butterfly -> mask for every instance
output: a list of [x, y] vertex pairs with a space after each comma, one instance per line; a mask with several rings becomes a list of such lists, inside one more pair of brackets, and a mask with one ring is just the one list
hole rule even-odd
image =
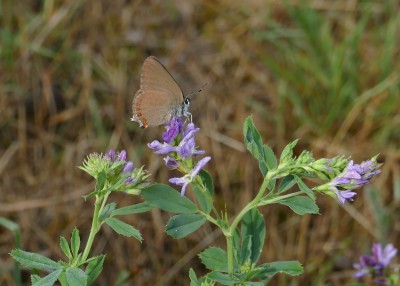
[[136, 93], [134, 97], [132, 106], [133, 114], [131, 120], [139, 123], [140, 127], [146, 128], [150, 126], [158, 126], [170, 120], [174, 116], [180, 117], [183, 116], [191, 116], [190, 112], [189, 112], [190, 98], [184, 96], [183, 92], [173, 77], [158, 59], [153, 56], [147, 57], [142, 66], [140, 81], [140, 88]]

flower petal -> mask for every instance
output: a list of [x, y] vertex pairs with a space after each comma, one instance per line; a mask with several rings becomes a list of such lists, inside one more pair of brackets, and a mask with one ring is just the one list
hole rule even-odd
[[167, 143], [160, 143], [159, 141], [155, 140], [154, 141], [148, 144], [148, 147], [156, 151], [155, 153], [158, 154], [164, 154], [162, 155], [168, 154], [175, 151], [175, 147], [172, 146]]
[[168, 143], [172, 143], [175, 138], [182, 132], [183, 128], [183, 120], [179, 117], [172, 117], [170, 121], [165, 124], [167, 130], [162, 135], [163, 140]]
[[124, 167], [122, 172], [125, 174], [132, 173], [134, 166], [133, 162], [130, 161], [126, 163]]
[[342, 205], [348, 200], [352, 201], [354, 200], [353, 198], [357, 193], [349, 190], [346, 190], [342, 191], [337, 191], [335, 192], [338, 198], [338, 199]]
[[210, 155], [200, 160], [190, 172], [192, 178], [194, 178], [200, 171], [211, 159]]
[[164, 158], [165, 164], [166, 165], [168, 169], [173, 170], [171, 169], [176, 169], [178, 167], [179, 163], [180, 162], [176, 159], [169, 156], [167, 156]]

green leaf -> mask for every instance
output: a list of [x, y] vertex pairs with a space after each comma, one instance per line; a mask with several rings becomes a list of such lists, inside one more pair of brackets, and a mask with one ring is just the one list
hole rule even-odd
[[193, 184], [193, 192], [201, 208], [205, 213], [209, 214], [212, 208], [212, 207], [207, 198], [208, 193], [206, 194], [207, 191], [206, 191], [196, 184]]
[[96, 190], [99, 191], [103, 190], [104, 187], [107, 180], [107, 173], [106, 175], [105, 171], [101, 171], [97, 176], [96, 181], [97, 179]]
[[148, 202], [144, 202], [137, 204], [124, 207], [117, 209], [112, 212], [112, 216], [119, 215], [129, 215], [134, 214], [147, 212], [153, 208]]
[[63, 269], [58, 269], [44, 277], [39, 279], [40, 280], [36, 280], [36, 282], [31, 285], [33, 286], [50, 286], [54, 285], [54, 284], [63, 271]]
[[69, 260], [72, 260], [72, 254], [68, 243], [65, 237], [61, 236], [60, 239], [60, 246], [63, 252]]
[[310, 189], [298, 176], [294, 176], [295, 180], [301, 191], [305, 192], [308, 197], [310, 197], [314, 202], [316, 198], [316, 197], [313, 191], [313, 190]]
[[123, 235], [127, 237], [135, 237], [137, 240], [142, 241], [141, 232], [132, 226], [118, 219], [114, 218], [106, 218], [105, 223], [109, 226], [117, 233]]
[[67, 281], [66, 274], [64, 270], [58, 278], [59, 283], [60, 281], [61, 286], [70, 286], [68, 282]]
[[304, 196], [297, 196], [295, 197], [291, 197], [278, 202], [280, 204], [285, 205], [289, 207], [296, 213], [300, 215], [309, 214], [307, 213], [316, 214], [320, 211], [319, 210], [318, 206], [314, 203], [314, 201]]
[[111, 202], [113, 203], [106, 204], [102, 210], [99, 216], [100, 221], [102, 221], [110, 217], [112, 213], [116, 208], [116, 204], [115, 202]]
[[88, 277], [87, 281], [87, 285], [92, 285], [101, 272], [102, 272], [104, 260], [105, 260], [105, 255], [99, 255], [101, 256], [94, 257], [90, 259], [85, 272], [86, 273]]
[[215, 271], [211, 271], [207, 276], [210, 280], [217, 282], [223, 285], [231, 285], [241, 282], [233, 277], [232, 277], [228, 274]]
[[280, 273], [285, 273], [292, 276], [297, 276], [303, 273], [303, 268], [299, 262], [297, 261], [279, 261], [275, 262], [263, 264], [258, 267], [264, 271], [262, 271], [260, 276], [258, 277], [261, 279], [268, 279], [272, 278], [275, 274]]
[[276, 168], [277, 164], [277, 160], [271, 148], [263, 143], [260, 135], [254, 124], [253, 120], [250, 115], [245, 121], [243, 125], [244, 140], [246, 147], [253, 156], [253, 157], [259, 161], [259, 166], [261, 173], [265, 176], [268, 170]]
[[82, 196], [84, 199], [88, 199], [89, 198], [97, 195], [101, 193], [101, 191], [96, 190], [86, 195]]
[[282, 152], [280, 158], [280, 163], [282, 163], [286, 161], [289, 161], [293, 159], [293, 150], [296, 145], [297, 145], [298, 141], [298, 138], [287, 145]]
[[63, 268], [63, 266], [52, 260], [44, 256], [34, 253], [24, 251], [19, 249], [15, 249], [10, 253], [13, 258], [23, 265], [30, 268], [42, 270], [47, 269], [59, 269]]
[[193, 191], [198, 202], [201, 208], [205, 213], [209, 214], [212, 208], [212, 199], [214, 192], [214, 188], [213, 184], [212, 179], [208, 172], [204, 170], [201, 170], [199, 175], [201, 179], [202, 183], [202, 184], [196, 183], [198, 182], [193, 182], [192, 187], [193, 185]]
[[174, 238], [176, 239], [184, 237], [200, 228], [206, 221], [205, 216], [198, 214], [180, 214], [174, 216], [170, 218], [166, 227], [166, 232]]
[[12, 232], [16, 235], [16, 233], [20, 231], [20, 228], [18, 224], [4, 217], [0, 217], [0, 225], [6, 228]]
[[277, 166], [277, 159], [273, 151], [269, 146], [264, 144], [263, 147], [263, 154], [265, 163], [269, 170], [275, 169]]
[[249, 236], [244, 237], [242, 242], [237, 252], [237, 261], [239, 265], [241, 265], [245, 264], [250, 257], [252, 253], [252, 235], [247, 235]]
[[281, 193], [285, 192], [294, 186], [296, 183], [295, 177], [293, 175], [289, 175], [285, 177], [284, 177], [280, 184], [278, 188], [278, 194]]
[[214, 194], [214, 187], [211, 175], [205, 170], [201, 170], [199, 174], [199, 175], [202, 180], [202, 181], [210, 195], [213, 196]]
[[236, 228], [233, 234], [233, 243], [234, 247], [236, 250], [240, 248], [240, 233], [238, 229], [239, 228]]
[[174, 189], [167, 185], [161, 184], [155, 184], [150, 186], [143, 189], [141, 193], [142, 197], [148, 202], [153, 205], [165, 211], [176, 213], [196, 213], [198, 209], [196, 205], [187, 198], [181, 195]]
[[254, 158], [258, 160], [262, 159], [261, 157], [263, 150], [263, 145], [261, 137], [259, 133], [254, 124], [253, 120], [251, 116], [250, 116], [245, 119], [243, 126], [244, 139], [246, 146], [248, 150], [253, 156]]
[[264, 177], [265, 177], [268, 171], [268, 168], [265, 161], [261, 160], [257, 162], [259, 163], [259, 168], [263, 176]]
[[40, 280], [41, 278], [40, 276], [36, 274], [32, 274], [30, 277], [31, 281], [31, 284], [33, 284]]
[[199, 282], [195, 273], [193, 269], [194, 268], [190, 268], [189, 270], [190, 286], [200, 286]]
[[216, 247], [210, 247], [204, 251], [199, 254], [199, 257], [204, 265], [210, 270], [215, 271], [227, 271], [227, 255], [226, 251], [220, 248]]
[[253, 263], [256, 263], [259, 258], [262, 251], [266, 234], [266, 230], [265, 225], [264, 218], [258, 210], [257, 208], [253, 208], [244, 215], [241, 222], [241, 237], [243, 242], [247, 236], [251, 236], [251, 251], [250, 258]]
[[67, 281], [69, 285], [78, 286], [86, 286], [87, 280], [88, 278], [86, 273], [82, 270], [78, 268], [72, 267], [66, 269], [66, 275]]
[[74, 258], [76, 258], [79, 252], [80, 244], [80, 238], [78, 229], [74, 228], [73, 233], [72, 231], [71, 242], [71, 247], [72, 253]]
[[111, 192], [115, 190], [125, 183], [126, 179], [132, 175], [128, 174], [125, 174], [123, 175], [119, 175], [121, 176], [118, 181], [114, 183], [110, 186], [107, 188], [100, 191], [99, 194], [104, 194], [108, 192]]

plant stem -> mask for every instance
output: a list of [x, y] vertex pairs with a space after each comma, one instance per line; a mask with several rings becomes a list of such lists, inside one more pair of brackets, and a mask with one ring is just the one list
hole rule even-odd
[[218, 221], [208, 214], [204, 212], [199, 210], [198, 212], [205, 217], [208, 221], [212, 223], [218, 227], [221, 227]]
[[[239, 223], [245, 214], [252, 209], [259, 206], [260, 201], [263, 197], [269, 183], [276, 173], [268, 173], [263, 182], [256, 197], [243, 208], [235, 218], [231, 224], [228, 230], [223, 230], [223, 234], [225, 235], [227, 243], [228, 274], [233, 274], [233, 235]], [[301, 194], [304, 191], [299, 191], [297, 192], [278, 197], [274, 197], [266, 201], [261, 205], [265, 205], [277, 202], [281, 200]]]
[[259, 202], [263, 196], [268, 185], [270, 181], [271, 176], [272, 175], [268, 176], [269, 173], [268, 173], [263, 182], [256, 197], [242, 209], [239, 213], [235, 218], [227, 231], [223, 231], [224, 234], [226, 238], [227, 244], [228, 273], [233, 275], [233, 235], [235, 231], [238, 224], [244, 215], [253, 208], [256, 207]]
[[103, 197], [100, 197], [96, 196], [95, 207], [92, 222], [91, 228], [87, 243], [86, 244], [85, 249], [81, 258], [81, 262], [85, 262], [88, 256], [94, 240], [94, 238], [96, 234], [99, 230], [99, 214], [103, 204]]
[[268, 185], [270, 181], [270, 176], [268, 176], [269, 172], [264, 179], [264, 180], [256, 197], [241, 210], [237, 216], [236, 216], [229, 229], [229, 233], [231, 233], [232, 234], [235, 230], [238, 224], [244, 215], [253, 208], [256, 207], [259, 202], [263, 196]]
[[233, 234], [229, 234], [224, 237], [226, 237], [227, 247], [227, 256], [228, 272], [231, 276], [233, 273], [233, 238]]
[[303, 191], [299, 191], [285, 195], [284, 195], [278, 197], [274, 197], [270, 199], [266, 200], [263, 201], [262, 204], [258, 204], [257, 206], [262, 206], [270, 204], [275, 203], [288, 198], [297, 196], [304, 193]]

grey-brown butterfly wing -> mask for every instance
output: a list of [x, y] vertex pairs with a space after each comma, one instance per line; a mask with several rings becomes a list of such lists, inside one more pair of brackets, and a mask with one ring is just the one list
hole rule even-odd
[[173, 114], [177, 115], [181, 112], [184, 99], [184, 96], [182, 91], [172, 76], [158, 60], [158, 59], [150, 55], [145, 61], [142, 67], [141, 78], [141, 84], [140, 88], [136, 93], [134, 97], [132, 109], [133, 109], [133, 116], [132, 120], [139, 122], [142, 127], [155, 126], [165, 123]]

